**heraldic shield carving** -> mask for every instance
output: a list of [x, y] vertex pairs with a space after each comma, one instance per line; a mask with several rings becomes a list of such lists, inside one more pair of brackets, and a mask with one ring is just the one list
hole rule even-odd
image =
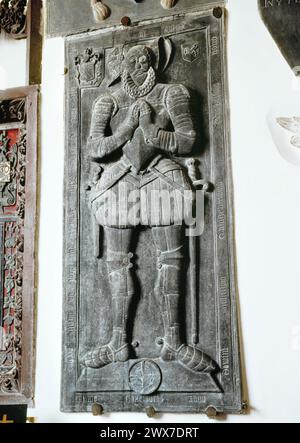
[[224, 18], [211, 11], [137, 25], [131, 28], [112, 28], [66, 38], [66, 65], [68, 69], [66, 104], [67, 134], [65, 173], [64, 303], [62, 393], [62, 411], [89, 412], [96, 406], [105, 411], [140, 411], [179, 412], [240, 412], [242, 408], [236, 312], [236, 294], [234, 272], [231, 184], [227, 124], [227, 100], [224, 75]]

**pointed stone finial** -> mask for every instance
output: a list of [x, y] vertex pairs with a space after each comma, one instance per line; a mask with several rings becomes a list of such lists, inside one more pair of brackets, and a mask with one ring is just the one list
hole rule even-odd
[[177, 0], [161, 0], [161, 4], [164, 9], [170, 9], [174, 7], [177, 2]]
[[100, 0], [91, 0], [91, 5], [93, 12], [94, 17], [97, 22], [100, 22], [108, 18], [110, 14], [110, 10], [107, 5], [106, 5]]

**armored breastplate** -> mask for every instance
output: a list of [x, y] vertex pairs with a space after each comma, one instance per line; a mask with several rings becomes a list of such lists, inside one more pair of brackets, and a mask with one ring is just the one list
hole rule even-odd
[[151, 161], [158, 153], [157, 149], [153, 146], [149, 145], [145, 142], [144, 136], [142, 131], [139, 127], [135, 132], [133, 139], [124, 146], [123, 151], [125, 155], [130, 162], [136, 170], [138, 172], [145, 169]]
[[[123, 149], [124, 154], [136, 170], [138, 172], [147, 168], [149, 164], [158, 153], [159, 147], [151, 145], [146, 143], [143, 132], [141, 128], [137, 128], [131, 141], [127, 142]], [[152, 121], [157, 124], [160, 129], [166, 129], [170, 120], [167, 110], [164, 104], [164, 93], [167, 87], [166, 85], [161, 84], [157, 84], [150, 93], [142, 98], [149, 103], [153, 111], [152, 117]], [[123, 93], [115, 95], [115, 99], [119, 102], [125, 101], [126, 105], [120, 106], [119, 110], [114, 119], [114, 125], [119, 124], [125, 120], [133, 101], [124, 97]]]

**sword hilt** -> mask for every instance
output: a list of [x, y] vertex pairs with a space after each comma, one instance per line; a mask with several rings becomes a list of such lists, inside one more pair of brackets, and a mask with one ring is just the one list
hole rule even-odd
[[201, 179], [198, 179], [199, 171], [197, 164], [199, 163], [197, 159], [193, 158], [191, 158], [186, 161], [186, 168], [187, 166], [189, 176], [192, 181], [193, 185], [196, 190], [202, 190], [205, 192], [209, 192], [210, 188], [210, 183], [205, 180]]

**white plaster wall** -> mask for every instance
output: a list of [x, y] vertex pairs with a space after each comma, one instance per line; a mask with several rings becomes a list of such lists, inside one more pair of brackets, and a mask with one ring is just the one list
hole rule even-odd
[[0, 34], [0, 90], [1, 90], [18, 86], [24, 86], [26, 82], [26, 40], [16, 40], [9, 38], [3, 34]]
[[[235, 196], [236, 237], [239, 292], [246, 370], [251, 408], [251, 415], [228, 417], [227, 422], [300, 421], [300, 405], [298, 399], [300, 395], [300, 234], [300, 169], [283, 158], [274, 142], [269, 127], [275, 134], [274, 117], [281, 113], [300, 116], [299, 91], [293, 90], [293, 76], [259, 17], [256, 0], [229, 0], [229, 39], [228, 43], [230, 96], [231, 100], [232, 154]], [[142, 414], [113, 414], [99, 418], [86, 414], [61, 414], [59, 410], [62, 298], [62, 236], [64, 135], [63, 130], [64, 50], [62, 38], [45, 41], [43, 64], [41, 162], [41, 197], [39, 259], [39, 283], [36, 384], [36, 408], [29, 413], [37, 417], [40, 422], [154, 422]], [[25, 47], [23, 42], [10, 42], [1, 40], [0, 45], [0, 88], [23, 85], [25, 81]], [[208, 422], [206, 417], [195, 415], [178, 416], [165, 414], [156, 422]]]

